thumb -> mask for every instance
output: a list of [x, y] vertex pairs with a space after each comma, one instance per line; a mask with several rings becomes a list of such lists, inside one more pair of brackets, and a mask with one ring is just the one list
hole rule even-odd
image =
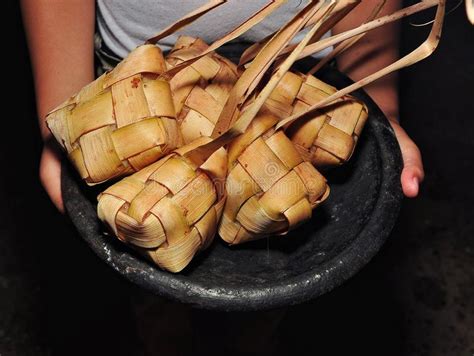
[[58, 153], [52, 148], [48, 145], [45, 145], [41, 156], [40, 165], [40, 180], [51, 200], [58, 210], [62, 213], [64, 213], [64, 207], [62, 198], [61, 187], [61, 164]]
[[408, 135], [404, 129], [395, 120], [390, 120], [400, 146], [404, 165], [401, 176], [401, 183], [404, 195], [409, 198], [413, 198], [417, 196], [419, 192], [419, 186], [424, 178], [424, 172], [421, 154], [420, 150], [414, 142]]

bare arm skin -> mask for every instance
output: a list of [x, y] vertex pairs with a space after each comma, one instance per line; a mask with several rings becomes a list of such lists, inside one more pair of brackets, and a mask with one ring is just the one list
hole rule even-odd
[[40, 179], [50, 197], [59, 210], [63, 212], [63, 207], [60, 186], [60, 162], [59, 155], [51, 139], [51, 135], [44, 122], [47, 113], [94, 79], [93, 47], [94, 41], [95, 5], [94, 0], [21, 0], [22, 13], [28, 42], [35, 84], [36, 97], [41, 133], [44, 143], [40, 166]]
[[[401, 148], [404, 163], [404, 167], [401, 177], [401, 181], [404, 194], [408, 197], [417, 197], [419, 190], [419, 185], [424, 177], [423, 166], [420, 151], [399, 123], [397, 75], [393, 74], [381, 79], [364, 88], [384, 112], [389, 119], [395, 132]], [[393, 23], [370, 32], [352, 47], [337, 58], [339, 69], [347, 74], [354, 80], [360, 79], [397, 60], [399, 55], [398, 51], [400, 30], [399, 23]], [[353, 11], [334, 28], [334, 33], [339, 33], [355, 27], [363, 22], [371, 12], [375, 5], [375, 1], [363, 0]], [[402, 7], [402, 0], [388, 0], [384, 8], [379, 16], [391, 13]]]

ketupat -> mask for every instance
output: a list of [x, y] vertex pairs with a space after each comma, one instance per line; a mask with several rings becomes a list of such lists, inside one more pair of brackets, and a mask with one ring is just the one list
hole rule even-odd
[[226, 151], [222, 148], [218, 150], [203, 164], [198, 166], [184, 155], [197, 145], [210, 139], [202, 138], [177, 150], [151, 165], [111, 186], [98, 196], [98, 217], [105, 222], [120, 240], [131, 245], [142, 254], [146, 256], [162, 268], [174, 272], [179, 272], [187, 265], [198, 251], [207, 248], [214, 238], [218, 222], [220, 218], [224, 202], [224, 193], [223, 184], [226, 176], [227, 158]]
[[48, 126], [57, 140], [63, 147], [82, 178], [90, 185], [135, 172], [154, 162], [181, 144], [180, 133], [178, 129], [169, 83], [158, 76], [166, 70], [166, 65], [160, 49], [153, 45], [145, 45], [137, 48], [113, 70], [104, 74], [56, 109], [47, 115]]
[[275, 125], [279, 120], [271, 114], [262, 114], [255, 118], [245, 133], [236, 138], [229, 146], [229, 171], [226, 181], [226, 189], [227, 197], [224, 211], [219, 228], [219, 235], [230, 244], [237, 244], [277, 234], [284, 234], [310, 218], [314, 209], [328, 197], [329, 189], [326, 180], [309, 162], [305, 162], [295, 147], [282, 130], [275, 131]]
[[[236, 65], [226, 58], [212, 52], [182, 70], [170, 79], [169, 83], [173, 94], [174, 103], [177, 113], [177, 120], [185, 144], [189, 143], [202, 136], [210, 136], [232, 88], [238, 78], [239, 73]], [[170, 67], [174, 67], [196, 56], [210, 47], [200, 39], [187, 36], [180, 36], [172, 50], [165, 58]]]
[[[249, 97], [249, 102], [240, 110], [241, 114], [235, 125], [248, 118], [250, 124], [243, 129], [244, 133], [233, 140], [229, 146], [229, 171], [226, 182], [226, 190], [227, 198], [219, 228], [219, 235], [231, 245], [259, 239], [271, 235], [284, 234], [311, 218], [313, 210], [329, 196], [329, 188], [325, 179], [310, 162], [305, 162], [295, 147], [282, 130], [275, 130], [275, 125], [279, 122], [279, 118], [271, 113], [267, 106], [270, 98], [280, 99], [274, 89], [286, 89], [284, 79], [293, 63], [333, 8], [333, 4], [321, 6], [309, 6], [296, 16], [299, 21], [290, 22], [264, 46], [247, 69], [239, 79], [235, 87], [242, 86], [241, 93], [246, 93], [246, 87], [252, 85], [252, 75], [246, 81], [245, 74], [259, 72], [259, 68], [265, 68], [267, 58], [274, 58], [289, 42], [296, 33], [305, 25], [305, 21], [318, 16], [319, 18], [302, 40], [276, 70], [255, 98]], [[218, 122], [215, 132], [230, 126], [232, 114]], [[223, 108], [231, 113], [232, 108]], [[240, 99], [233, 99], [237, 104]], [[236, 95], [234, 91], [230, 95]]]
[[[368, 117], [368, 112], [365, 104], [347, 95], [344, 100], [316, 112], [289, 126], [285, 131], [305, 160], [310, 162], [318, 168], [336, 166], [347, 162], [352, 154]], [[337, 89], [325, 83], [313, 76], [289, 72], [283, 78], [264, 106], [281, 119], [300, 113], [332, 94], [336, 93]]]

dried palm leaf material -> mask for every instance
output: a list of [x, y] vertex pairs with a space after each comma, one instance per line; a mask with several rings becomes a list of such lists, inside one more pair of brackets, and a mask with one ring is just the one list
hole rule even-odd
[[[189, 143], [200, 136], [210, 136], [228, 98], [229, 94], [239, 75], [236, 65], [227, 59], [213, 52], [227, 42], [237, 37], [260, 22], [283, 4], [286, 0], [273, 0], [256, 12], [242, 24], [209, 46], [200, 39], [187, 36], [181, 36], [170, 53], [167, 57], [168, 70], [165, 75], [169, 80], [172, 89], [175, 106], [184, 142]], [[166, 30], [152, 38], [153, 43], [168, 34], [169, 30]]]
[[289, 69], [296, 59], [293, 53], [300, 53], [317, 30], [327, 18], [327, 13], [332, 11], [336, 3], [336, 0], [328, 0], [320, 2], [311, 2], [291, 20], [267, 42], [256, 56], [253, 62], [248, 66], [232, 89], [228, 99], [220, 115], [211, 137], [217, 137], [230, 129], [240, 116], [242, 107], [244, 106], [245, 102], [252, 94], [269, 68], [295, 35], [305, 27], [309, 21], [314, 21], [314, 25], [301, 42], [298, 44], [285, 61], [286, 66], [280, 66], [280, 70], [275, 73], [262, 91], [258, 94], [259, 98], [251, 110], [248, 110], [246, 114], [242, 115], [240, 127], [244, 127], [254, 118], [263, 105], [262, 97], [267, 98], [278, 83], [281, 78]]
[[[363, 33], [359, 35], [345, 41], [344, 41], [337, 46], [329, 53], [323, 58], [312, 68], [308, 71], [307, 75], [313, 75], [319, 70], [339, 55], [345, 51], [360, 40], [360, 39], [364, 37], [366, 33]], [[381, 0], [374, 8], [364, 23], [374, 20], [384, 7], [386, 0]]]
[[[334, 8], [330, 16], [326, 18], [324, 22], [309, 41], [309, 44], [317, 42], [319, 40], [329, 31], [357, 5], [362, 1], [360, 0], [338, 0], [335, 4]], [[239, 61], [239, 66], [243, 66], [253, 59], [266, 44], [276, 33], [273, 33], [262, 40], [248, 47], [243, 53]], [[281, 53], [280, 55], [284, 55], [294, 50], [297, 44], [292, 44], [287, 46]], [[306, 23], [305, 28], [309, 27], [315, 24], [319, 19], [318, 15]]]
[[[229, 32], [224, 36], [213, 43], [206, 49], [197, 56], [175, 65], [166, 72], [164, 76], [169, 79], [181, 70], [193, 62], [213, 52], [226, 43], [238, 37], [259, 23], [286, 2], [286, 0], [270, 0], [267, 4], [250, 16], [247, 20], [237, 27]], [[195, 20], [198, 16], [195, 15], [191, 16], [189, 15], [182, 19], [182, 25], [178, 26], [172, 25], [147, 41], [150, 43], [155, 43], [162, 38], [165, 37], [176, 30], [185, 26]], [[211, 0], [210, 3], [219, 2], [219, 5], [227, 0]], [[208, 12], [209, 6], [203, 6], [202, 11]]]
[[277, 125], [277, 129], [290, 125], [301, 118], [307, 115], [311, 115], [322, 108], [342, 101], [344, 97], [350, 93], [371, 83], [384, 76], [396, 71], [414, 64], [430, 56], [436, 49], [440, 41], [446, 6], [446, 0], [426, 0], [421, 2], [364, 24], [356, 28], [337, 35], [308, 46], [300, 53], [299, 58], [302, 58], [327, 47], [349, 39], [376, 28], [432, 7], [437, 6], [435, 17], [431, 30], [426, 40], [417, 48], [395, 62], [360, 80], [334, 93], [305, 109], [300, 111], [281, 121]]
[[145, 45], [137, 48], [113, 70], [101, 76], [48, 115], [46, 119], [48, 126], [57, 140], [63, 147], [82, 178], [90, 185], [135, 172], [162, 157], [180, 144], [180, 135], [175, 118], [175, 111], [169, 83], [157, 77], [166, 70], [166, 65], [160, 49], [153, 45]]
[[[303, 118], [289, 127], [286, 132], [305, 161], [309, 161], [318, 168], [334, 166], [345, 163], [352, 155], [368, 116], [368, 112], [365, 104], [348, 96], [342, 101], [312, 115]], [[337, 89], [310, 75], [287, 72], [265, 103], [265, 108], [279, 118], [283, 119], [303, 111], [325, 98], [335, 93]]]
[[[210, 136], [221, 112], [239, 75], [236, 65], [218, 54], [211, 53], [181, 71], [170, 80], [179, 125], [185, 143], [189, 143], [201, 136]], [[364, 105], [350, 98], [344, 103], [340, 103], [332, 110], [328, 110], [313, 119], [317, 122], [303, 126], [307, 129], [302, 132], [295, 127], [302, 127], [303, 122], [293, 125], [290, 131], [294, 141], [304, 158], [319, 167], [343, 164], [351, 155], [367, 117], [367, 111]], [[322, 98], [333, 93], [337, 90], [313, 77], [287, 72], [265, 103], [266, 108], [281, 119], [288, 117], [296, 110], [301, 110], [315, 103]], [[194, 57], [209, 47], [202, 40], [181, 36], [166, 59], [167, 63], [172, 67]], [[322, 129], [326, 125], [333, 126]], [[319, 133], [324, 134], [318, 138]]]
[[[226, 190], [227, 198], [219, 228], [219, 235], [230, 244], [237, 244], [262, 238], [269, 235], [284, 234], [310, 218], [313, 210], [329, 196], [329, 188], [324, 177], [309, 162], [305, 162], [295, 147], [282, 130], [274, 131], [279, 118], [261, 109], [310, 39], [321, 25], [322, 21], [334, 7], [334, 3], [323, 3], [318, 6], [310, 5], [295, 17], [300, 20], [299, 24], [290, 23], [269, 41], [265, 47], [261, 50], [241, 77], [235, 87], [245, 82], [245, 73], [258, 73], [258, 66], [269, 57], [275, 58], [288, 42], [301, 28], [309, 18], [319, 14], [319, 19], [300, 43], [283, 62], [256, 98], [250, 98], [251, 102], [241, 109], [242, 113], [235, 124], [237, 126], [260, 113], [254, 120], [243, 126], [245, 132], [229, 143], [229, 171], [226, 182]], [[217, 127], [225, 128], [231, 120], [231, 115], [222, 118], [228, 122], [219, 121]], [[279, 50], [272, 48], [275, 43], [279, 44]], [[246, 92], [243, 85], [242, 93]]]
[[184, 146], [151, 165], [111, 186], [98, 196], [98, 217], [108, 225], [118, 239], [132, 246], [163, 269], [177, 273], [187, 266], [197, 252], [207, 248], [214, 238], [218, 222], [220, 218], [224, 202], [224, 193], [223, 184], [226, 175], [227, 155], [223, 148], [215, 152], [203, 165], [197, 166], [185, 156], [186, 152], [210, 139], [202, 138], [190, 145]]
[[226, 182], [227, 199], [219, 229], [219, 234], [228, 244], [237, 244], [271, 235], [284, 234], [298, 226], [312, 216], [312, 210], [324, 201], [329, 195], [329, 188], [324, 177], [308, 162], [304, 161], [302, 157], [295, 147], [282, 130], [275, 131], [274, 126], [278, 122], [278, 118], [270, 114], [260, 114], [252, 123], [245, 133], [234, 140], [229, 146], [229, 172]]
[[[177, 114], [177, 119], [185, 145], [202, 136], [210, 136], [221, 112], [239, 75], [236, 64], [214, 52], [211, 52], [180, 71], [169, 81]], [[167, 64], [171, 68], [199, 55], [210, 47], [200, 39], [184, 36], [180, 36], [171, 52], [166, 57]]]

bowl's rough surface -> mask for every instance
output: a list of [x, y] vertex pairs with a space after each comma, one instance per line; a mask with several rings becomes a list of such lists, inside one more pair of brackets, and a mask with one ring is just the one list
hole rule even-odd
[[[402, 198], [400, 179], [402, 163], [399, 147], [389, 123], [375, 103], [361, 90], [353, 94], [367, 103], [369, 111], [369, 118], [355, 152], [349, 163], [326, 173], [331, 189], [330, 197], [322, 206], [315, 210], [310, 221], [286, 236], [272, 238], [229, 248], [217, 237], [210, 248], [196, 257], [181, 274], [172, 274], [161, 270], [144, 260], [113, 237], [105, 233], [105, 228], [97, 218], [95, 197], [83, 192], [87, 189], [67, 164], [63, 166], [62, 183], [63, 195], [67, 212], [83, 238], [98, 256], [127, 279], [161, 296], [199, 307], [218, 310], [261, 310], [300, 303], [314, 298], [335, 288], [360, 270], [378, 251], [389, 235], [397, 219]], [[327, 68], [318, 74], [318, 78], [337, 87], [345, 86], [351, 81], [332, 68]]]

